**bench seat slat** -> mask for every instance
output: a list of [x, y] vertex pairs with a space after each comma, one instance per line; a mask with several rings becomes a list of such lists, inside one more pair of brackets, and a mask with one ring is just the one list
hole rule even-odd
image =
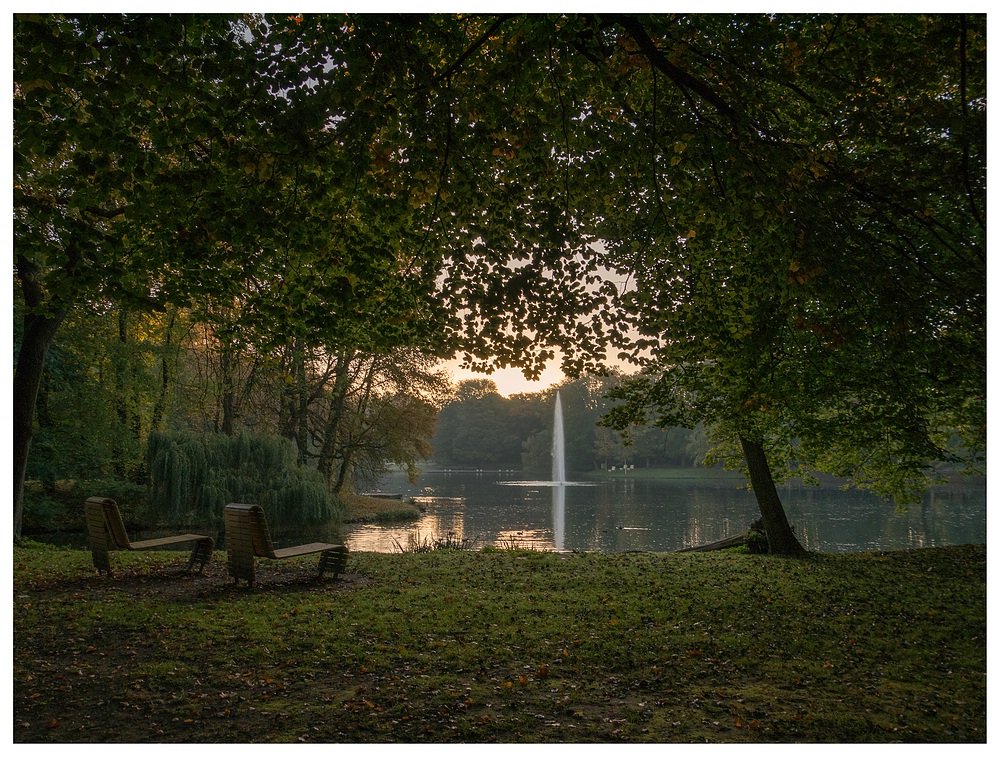
[[184, 535], [171, 536], [139, 541], [131, 541], [129, 548], [133, 550], [152, 549], [164, 546], [183, 543], [203, 541], [210, 537], [193, 534], [182, 534]]
[[321, 552], [333, 549], [341, 549], [339, 545], [323, 543], [311, 543], [309, 544], [275, 549], [274, 552], [275, 559], [282, 559]]

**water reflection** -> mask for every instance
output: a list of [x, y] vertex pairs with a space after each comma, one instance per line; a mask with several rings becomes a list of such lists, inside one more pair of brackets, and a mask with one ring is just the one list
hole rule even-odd
[[[545, 481], [518, 481], [513, 472], [425, 472], [418, 487], [409, 487], [401, 475], [383, 482], [383, 490], [419, 496], [426, 510], [417, 522], [391, 527], [364, 525], [346, 531], [345, 540], [353, 551], [392, 552], [411, 543], [423, 543], [449, 536], [475, 547], [516, 545], [538, 549], [619, 552], [634, 550], [669, 551], [700, 545], [742, 533], [759, 514], [752, 493], [746, 491], [738, 477], [703, 480], [620, 478], [584, 484], [554, 485]], [[929, 492], [923, 503], [902, 514], [872, 495], [833, 488], [789, 487], [782, 490], [782, 499], [800, 542], [811, 551], [834, 552], [904, 549], [966, 543], [985, 543], [985, 483], [976, 486], [950, 487]]]
[[560, 551], [564, 551], [565, 539], [565, 498], [566, 486], [555, 486], [551, 488], [552, 494], [553, 545], [555, 550]]

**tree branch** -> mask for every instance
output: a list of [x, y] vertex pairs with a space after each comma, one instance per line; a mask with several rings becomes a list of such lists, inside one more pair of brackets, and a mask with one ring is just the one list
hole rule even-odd
[[499, 17], [489, 29], [476, 40], [460, 55], [456, 61], [443, 72], [435, 77], [436, 80], [447, 79], [456, 71], [461, 67], [464, 62], [492, 37], [504, 22], [514, 17], [514, 14], [506, 14]]
[[679, 88], [692, 91], [711, 104], [735, 123], [739, 118], [734, 108], [704, 82], [673, 64], [658, 48], [639, 21], [634, 16], [620, 15], [616, 20], [632, 38], [650, 63], [672, 80]]

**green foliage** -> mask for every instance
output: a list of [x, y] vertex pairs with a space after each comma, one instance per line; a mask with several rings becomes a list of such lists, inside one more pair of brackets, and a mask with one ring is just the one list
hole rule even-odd
[[763, 528], [763, 525], [759, 520], [754, 522], [747, 533], [745, 547], [750, 554], [766, 554], [768, 551], [768, 544], [767, 535]]
[[[778, 473], [829, 472], [905, 504], [933, 479], [931, 465], [957, 457], [946, 441], [957, 429], [968, 445], [959, 455], [974, 464], [985, 442], [985, 223], [981, 211], [985, 196], [985, 44], [983, 16], [738, 17], [739, 36], [726, 33], [730, 18], [707, 17], [692, 25], [662, 16], [626, 22], [634, 41], [642, 48], [646, 32], [664, 54], [697, 47], [707, 54], [685, 60], [685, 72], [711, 112], [691, 119], [675, 87], [659, 87], [659, 75], [680, 83], [666, 63], [624, 70], [620, 83], [660, 162], [621, 175], [619, 185], [636, 215], [608, 216], [604, 232], [611, 265], [633, 272], [635, 284], [622, 300], [637, 338], [630, 344], [648, 371], [620, 391], [612, 424], [623, 429], [636, 422], [709, 426], [724, 456], [740, 436], [764, 446]], [[652, 171], [658, 198], [647, 202]]]
[[[143, 482], [145, 438], [153, 424], [153, 412], [161, 391], [159, 377], [165, 357], [162, 344], [166, 320], [157, 314], [132, 313], [96, 301], [67, 315], [57, 340], [48, 353], [43, 380], [39, 390], [35, 433], [27, 477], [50, 483], [59, 480], [89, 478], [101, 475]], [[15, 335], [15, 344], [19, 347], [20, 335]]]
[[109, 477], [108, 478], [59, 480], [44, 486], [38, 481], [30, 481], [26, 487], [23, 529], [29, 533], [39, 533], [65, 531], [83, 532], [85, 528], [83, 503], [88, 497], [99, 496], [113, 498], [118, 505], [124, 521], [129, 528], [150, 526], [144, 521], [148, 508], [148, 488], [144, 485]]
[[[67, 520], [66, 504], [43, 490], [28, 486], [25, 491], [23, 533], [31, 533], [58, 530]], [[78, 509], [82, 509], [82, 502], [77, 504]]]
[[126, 522], [137, 522], [148, 505], [148, 490], [145, 485], [113, 478], [78, 480], [67, 490], [66, 495], [77, 507], [82, 507], [83, 500], [92, 496], [105, 496], [115, 500]]
[[[517, 365], [533, 376], [561, 348], [566, 369], [578, 374], [602, 359], [610, 343], [650, 369], [628, 392], [619, 421], [691, 426], [703, 421], [723, 444], [744, 436], [782, 465], [851, 475], [859, 485], [906, 500], [927, 481], [925, 465], [961, 455], [974, 464], [985, 446], [985, 360], [986, 23], [980, 15], [465, 15], [169, 16], [128, 14], [111, 16], [17, 15], [14, 24], [14, 271], [23, 294], [27, 368], [36, 363], [66, 313], [92, 298], [139, 306], [193, 305], [226, 345], [268, 356], [290, 346], [381, 355], [403, 345], [441, 356], [460, 349], [476, 367]], [[16, 374], [15, 459], [19, 477], [27, 456], [37, 378], [19, 367]], [[47, 478], [62, 452], [48, 440]]]
[[476, 539], [467, 537], [460, 538], [453, 531], [443, 535], [424, 535], [409, 533], [405, 544], [394, 539], [395, 550], [400, 553], [423, 553], [438, 550], [476, 550]]
[[340, 504], [329, 495], [324, 478], [315, 470], [299, 465], [294, 444], [277, 437], [244, 433], [231, 437], [219, 434], [157, 433], [150, 436], [147, 456], [150, 479], [150, 512], [155, 519], [171, 523], [220, 525], [224, 506], [231, 502], [259, 504], [267, 511], [269, 522], [275, 529], [287, 526], [322, 523], [340, 516]]

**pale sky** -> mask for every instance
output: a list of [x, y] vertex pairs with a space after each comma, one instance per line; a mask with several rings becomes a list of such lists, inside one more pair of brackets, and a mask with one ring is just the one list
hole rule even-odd
[[533, 382], [527, 380], [519, 369], [511, 368], [496, 370], [491, 374], [477, 373], [467, 369], [460, 368], [462, 359], [458, 358], [443, 364], [444, 368], [450, 372], [455, 383], [465, 380], [474, 379], [487, 379], [495, 382], [499, 393], [505, 397], [520, 393], [532, 393], [541, 391], [564, 380], [565, 376], [559, 366], [558, 360], [550, 362], [542, 373], [539, 381]]
[[[472, 379], [487, 379], [495, 382], [499, 393], [504, 397], [509, 397], [514, 394], [540, 392], [567, 379], [560, 367], [561, 354], [556, 349], [556, 358], [548, 362], [538, 381], [528, 381], [518, 368], [497, 369], [492, 374], [478, 373], [461, 367], [461, 357], [440, 363], [440, 367], [448, 371], [456, 385], [461, 381]], [[618, 359], [606, 356], [606, 364], [618, 368], [626, 375], [636, 372], [636, 367]]]

